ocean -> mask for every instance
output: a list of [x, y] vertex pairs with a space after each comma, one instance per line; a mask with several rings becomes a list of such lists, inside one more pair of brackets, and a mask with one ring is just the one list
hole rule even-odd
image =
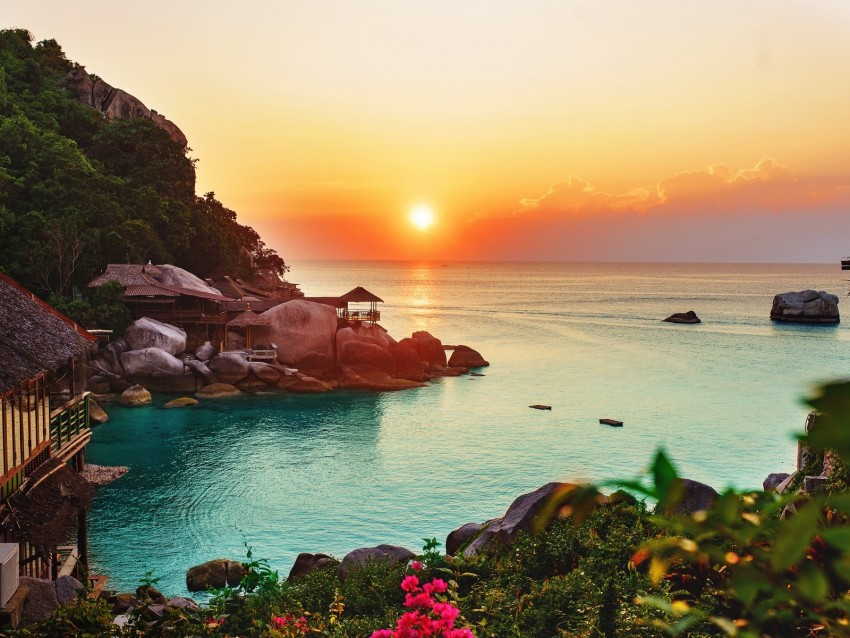
[[[774, 294], [810, 288], [832, 292], [844, 300], [849, 285], [837, 265], [336, 262], [295, 262], [288, 276], [310, 296], [339, 295], [361, 285], [383, 298], [381, 324], [397, 339], [425, 329], [447, 344], [465, 344], [478, 350], [492, 364], [478, 376], [438, 379], [423, 388], [395, 393], [339, 392], [323, 395], [274, 394], [204, 402], [195, 408], [167, 411], [160, 406], [171, 397], [155, 396], [154, 406], [130, 409], [108, 404], [110, 422], [96, 427], [86, 455], [89, 463], [130, 466], [128, 475], [98, 490], [88, 521], [93, 569], [110, 575], [110, 587], [130, 591], [149, 570], [168, 595], [185, 594], [185, 570], [215, 557], [244, 558], [247, 546], [285, 577], [298, 552], [323, 552], [341, 557], [351, 549], [388, 542], [419, 550], [425, 537], [443, 540], [458, 525], [499, 516], [515, 497], [550, 481], [594, 481], [637, 477], [647, 466], [657, 448], [665, 448], [682, 475], [716, 487], [759, 488], [767, 473], [794, 470], [795, 434], [801, 431], [807, 410], [800, 400], [818, 382], [847, 375], [850, 332], [845, 326], [775, 325], [768, 317]], [[694, 310], [704, 323], [678, 326], [660, 321], [671, 313]], [[623, 429], [599, 425], [599, 418], [624, 420]], [[551, 404], [551, 412], [529, 409], [530, 404]]]

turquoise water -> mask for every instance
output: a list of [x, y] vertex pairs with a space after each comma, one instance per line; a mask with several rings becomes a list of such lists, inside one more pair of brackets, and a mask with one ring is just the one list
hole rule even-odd
[[[130, 466], [128, 475], [98, 491], [90, 517], [91, 559], [116, 588], [129, 589], [151, 568], [168, 594], [185, 593], [185, 569], [216, 556], [243, 557], [246, 543], [285, 575], [299, 551], [324, 552], [339, 556], [356, 547], [388, 542], [418, 549], [424, 536], [441, 538], [459, 525], [500, 515], [515, 496], [551, 480], [596, 480], [637, 475], [660, 445], [666, 448], [684, 475], [716, 486], [758, 487], [769, 472], [792, 470], [795, 446], [791, 436], [801, 428], [806, 410], [798, 401], [814, 382], [847, 374], [850, 334], [846, 327], [773, 325], [767, 318], [774, 293], [808, 288], [825, 289], [844, 298], [848, 285], [837, 265], [439, 264], [368, 262], [310, 262], [294, 264], [289, 277], [311, 295], [336, 295], [361, 284], [384, 299], [382, 323], [397, 339], [424, 328], [448, 343], [475, 346], [492, 364], [482, 377], [447, 378], [408, 392], [375, 394], [351, 392], [304, 396], [282, 394], [212, 401], [184, 410], [165, 410], [160, 406], [171, 397], [157, 396], [152, 407], [129, 409], [108, 405], [111, 422], [96, 428], [87, 455], [91, 463]], [[692, 309], [704, 320], [695, 327], [659, 322], [670, 313]], [[598, 425], [600, 416], [626, 421], [621, 430]], [[534, 403], [552, 404], [552, 412], [528, 409]]]

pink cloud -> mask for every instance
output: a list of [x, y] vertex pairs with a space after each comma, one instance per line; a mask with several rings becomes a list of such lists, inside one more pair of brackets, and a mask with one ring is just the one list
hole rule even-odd
[[827, 175], [795, 174], [787, 167], [777, 164], [773, 158], [763, 158], [754, 167], [734, 171], [725, 165], [718, 164], [702, 170], [682, 172], [662, 179], [653, 187], [639, 187], [620, 194], [602, 192], [580, 177], [573, 176], [567, 181], [556, 184], [540, 197], [521, 199], [514, 213], [556, 218], [617, 213], [679, 214], [684, 213], [774, 213], [850, 206], [850, 175]]

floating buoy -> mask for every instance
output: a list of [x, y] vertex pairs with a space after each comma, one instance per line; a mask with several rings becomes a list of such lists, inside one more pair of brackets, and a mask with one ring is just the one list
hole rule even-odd
[[535, 404], [528, 407], [539, 410], [552, 410], [552, 406], [550, 405], [539, 404]]
[[623, 422], [613, 419], [604, 418], [600, 419], [598, 423], [608, 425], [614, 427], [623, 427]]

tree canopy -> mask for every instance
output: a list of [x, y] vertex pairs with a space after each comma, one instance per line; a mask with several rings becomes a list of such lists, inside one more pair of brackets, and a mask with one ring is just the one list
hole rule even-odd
[[204, 277], [219, 273], [249, 275], [253, 268], [271, 268], [281, 273], [287, 269], [282, 258], [265, 245], [253, 228], [238, 223], [236, 213], [226, 207], [211, 193], [195, 195], [195, 160], [188, 156], [189, 149], [173, 141], [166, 132], [146, 118], [108, 122], [98, 111], [78, 102], [63, 85], [63, 78], [78, 65], [68, 60], [55, 39], [34, 43], [31, 33], [22, 29], [0, 30], [0, 233], [5, 243], [0, 254], [0, 269], [43, 297], [52, 294], [69, 295], [75, 286], [82, 286], [110, 263], [172, 263]]

